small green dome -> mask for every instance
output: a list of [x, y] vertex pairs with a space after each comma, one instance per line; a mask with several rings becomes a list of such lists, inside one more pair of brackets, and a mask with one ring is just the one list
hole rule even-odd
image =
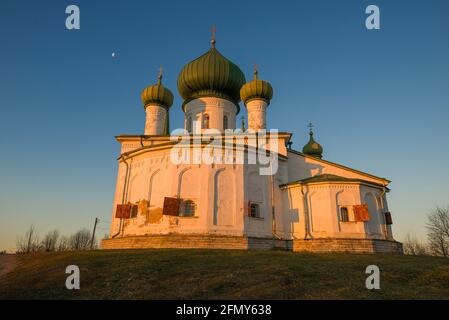
[[309, 142], [303, 147], [303, 153], [314, 157], [321, 158], [322, 158], [323, 150], [322, 146], [314, 140], [312, 129], [309, 134], [310, 136]]
[[243, 86], [240, 91], [240, 96], [242, 100], [245, 104], [251, 100], [257, 98], [267, 100], [268, 106], [273, 95], [273, 90], [271, 85], [269, 82], [258, 79], [258, 73], [256, 69], [254, 72], [254, 79]]
[[238, 104], [240, 101], [240, 88], [246, 83], [245, 76], [238, 66], [223, 56], [215, 47], [215, 41], [213, 40], [211, 49], [203, 55], [184, 66], [178, 78], [178, 91], [184, 100], [183, 109], [185, 104], [192, 100], [202, 97], [218, 97], [226, 99], [234, 103], [239, 110]]
[[158, 80], [157, 84], [148, 87], [144, 89], [141, 95], [141, 99], [145, 108], [149, 103], [160, 105], [168, 108], [172, 106], [174, 97], [171, 91], [163, 86], [161, 82], [162, 78], [162, 73], [159, 73]]

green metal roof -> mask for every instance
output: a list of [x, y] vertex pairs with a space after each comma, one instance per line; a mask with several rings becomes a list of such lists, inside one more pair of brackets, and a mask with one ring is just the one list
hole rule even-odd
[[319, 158], [322, 158], [323, 150], [322, 146], [314, 140], [312, 131], [311, 130], [309, 134], [310, 136], [309, 142], [303, 147], [303, 153], [309, 155]]
[[264, 99], [269, 104], [270, 100], [271, 100], [273, 95], [273, 91], [272, 87], [270, 83], [266, 81], [258, 79], [258, 73], [256, 69], [254, 72], [254, 79], [243, 86], [240, 91], [240, 96], [242, 100], [243, 100], [245, 104], [253, 99]]
[[303, 179], [290, 182], [286, 184], [281, 185], [280, 187], [285, 187], [290, 185], [303, 184], [315, 183], [326, 182], [353, 182], [366, 183], [375, 185], [379, 186], [383, 186], [382, 184], [362, 179], [354, 178], [349, 178], [336, 175], [332, 174], [322, 174]]
[[172, 106], [174, 97], [170, 90], [164, 87], [161, 82], [162, 78], [162, 74], [158, 75], [158, 80], [157, 84], [148, 87], [144, 89], [141, 95], [141, 99], [144, 107], [151, 103], [157, 104], [168, 108]]
[[184, 66], [178, 78], [178, 90], [184, 101], [183, 107], [189, 101], [202, 97], [219, 97], [229, 100], [238, 106], [240, 99], [240, 88], [246, 83], [245, 76], [238, 66], [226, 58], [213, 46], [208, 52]]

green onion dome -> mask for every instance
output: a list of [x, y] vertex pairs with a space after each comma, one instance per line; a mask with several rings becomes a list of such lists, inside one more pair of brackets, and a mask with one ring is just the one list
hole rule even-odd
[[178, 78], [177, 86], [180, 94], [184, 100], [183, 109], [186, 103], [192, 100], [203, 97], [219, 97], [233, 102], [239, 110], [240, 94], [240, 89], [246, 82], [244, 74], [239, 67], [222, 55], [215, 47], [215, 41], [213, 38], [211, 49], [203, 55], [184, 66]]
[[268, 106], [273, 95], [273, 90], [271, 85], [269, 82], [258, 79], [258, 72], [256, 68], [254, 71], [254, 79], [243, 86], [240, 91], [240, 96], [242, 100], [245, 104], [253, 99], [262, 99], [266, 101]]
[[314, 157], [321, 158], [322, 158], [323, 150], [322, 146], [314, 140], [313, 136], [313, 132], [311, 129], [309, 134], [310, 136], [309, 142], [303, 147], [303, 153]]
[[148, 87], [144, 89], [141, 95], [141, 99], [145, 108], [149, 104], [156, 104], [168, 108], [172, 106], [174, 97], [171, 91], [163, 86], [161, 82], [162, 78], [162, 72], [159, 73], [157, 84]]

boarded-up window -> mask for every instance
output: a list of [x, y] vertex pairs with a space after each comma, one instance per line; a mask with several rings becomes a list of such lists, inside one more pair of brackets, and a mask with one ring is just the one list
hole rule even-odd
[[387, 225], [391, 225], [393, 224], [392, 219], [391, 212], [385, 212], [385, 221]]
[[127, 219], [129, 219], [130, 218], [132, 206], [129, 204], [118, 204], [116, 208], [116, 218]]
[[362, 205], [354, 205], [353, 208], [354, 216], [354, 220], [360, 222], [365, 222], [370, 220], [370, 216], [367, 203]]
[[178, 198], [175, 198], [165, 197], [164, 201], [163, 214], [164, 215], [174, 216], [178, 216], [179, 214], [179, 202], [180, 202]]

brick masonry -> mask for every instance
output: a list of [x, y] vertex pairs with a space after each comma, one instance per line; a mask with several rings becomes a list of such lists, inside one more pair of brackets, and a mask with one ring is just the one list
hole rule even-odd
[[209, 235], [190, 235], [170, 234], [168, 235], [132, 236], [103, 240], [101, 244], [101, 249], [131, 249], [154, 248], [176, 248], [193, 249], [197, 248], [208, 249], [234, 249], [238, 250], [255, 249], [269, 250], [274, 249], [278, 249], [299, 252], [337, 252], [360, 253], [376, 253], [385, 252], [402, 254], [402, 244], [394, 241], [362, 239], [325, 239], [303, 240], [284, 240], [268, 238], [261, 238]]

